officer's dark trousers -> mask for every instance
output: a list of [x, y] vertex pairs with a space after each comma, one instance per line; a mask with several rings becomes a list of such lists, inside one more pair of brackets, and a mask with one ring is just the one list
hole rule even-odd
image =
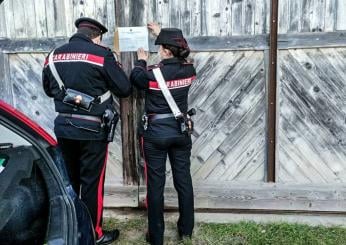
[[165, 175], [167, 154], [168, 154], [171, 165], [173, 176], [174, 186], [178, 193], [179, 213], [179, 217], [177, 225], [179, 236], [191, 236], [194, 225], [194, 207], [193, 190], [190, 169], [191, 139], [186, 136], [180, 136], [182, 137], [149, 139], [145, 138], [143, 141], [144, 157], [146, 161], [147, 183], [147, 200], [148, 216], [149, 236], [151, 244], [163, 244], [164, 224], [164, 197]]
[[77, 194], [86, 205], [90, 213], [97, 237], [98, 238], [103, 235], [102, 230], [103, 198], [104, 194], [104, 188], [105, 172], [107, 157], [107, 147], [108, 143], [104, 141], [82, 140], [75, 140], [60, 138], [58, 138], [58, 142], [62, 150], [71, 182], [74, 189]]

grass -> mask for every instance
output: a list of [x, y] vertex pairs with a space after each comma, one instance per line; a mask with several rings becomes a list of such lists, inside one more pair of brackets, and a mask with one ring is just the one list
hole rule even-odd
[[[312, 226], [296, 224], [277, 223], [271, 224], [258, 224], [250, 222], [244, 222], [233, 224], [212, 224], [200, 223], [196, 224], [192, 240], [178, 241], [174, 223], [170, 222], [166, 222], [165, 239], [165, 244], [198, 245], [204, 245], [206, 244], [217, 245], [278, 245], [337, 245], [346, 244], [346, 228], [338, 227], [330, 227]], [[126, 221], [121, 221], [114, 219], [105, 219], [105, 229], [117, 228], [121, 230], [120, 240], [113, 244], [121, 244], [128, 245], [132, 244], [145, 245], [146, 221], [143, 217], [139, 219], [133, 219]]]

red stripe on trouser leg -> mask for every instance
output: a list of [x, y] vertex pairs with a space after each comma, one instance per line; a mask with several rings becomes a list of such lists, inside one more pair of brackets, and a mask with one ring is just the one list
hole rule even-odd
[[[144, 149], [144, 139], [142, 135], [141, 140], [141, 145], [142, 151], [144, 162], [144, 173], [145, 177], [146, 187], [147, 188], [148, 179], [147, 176], [147, 163], [145, 158]], [[145, 203], [145, 207], [148, 208], [148, 198], [146, 193]]]
[[99, 179], [97, 195], [97, 220], [95, 228], [95, 232], [97, 233], [97, 239], [101, 238], [103, 235], [101, 220], [102, 216], [103, 206], [103, 195], [104, 181], [106, 165], [108, 157], [108, 146], [107, 144], [106, 154], [104, 162], [102, 171]]

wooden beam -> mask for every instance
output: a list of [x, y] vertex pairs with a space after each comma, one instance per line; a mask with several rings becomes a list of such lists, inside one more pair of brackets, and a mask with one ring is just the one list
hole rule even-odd
[[9, 69], [9, 65], [8, 54], [0, 52], [0, 89], [1, 99], [5, 101], [7, 103], [11, 105], [13, 105], [13, 100], [12, 85], [11, 80], [9, 77], [10, 72]]
[[[298, 185], [266, 183], [257, 183], [245, 185], [237, 183], [215, 184], [209, 184], [194, 182], [194, 188], [195, 210], [227, 212], [269, 212], [274, 213], [297, 212], [346, 212], [346, 196], [345, 185]], [[146, 187], [140, 186], [139, 191], [137, 186], [127, 186], [123, 187], [113, 186], [107, 186], [105, 193], [105, 202], [109, 208], [122, 207], [136, 207], [135, 203], [136, 196], [139, 192], [139, 198], [138, 207], [144, 207], [146, 192]], [[176, 209], [178, 206], [178, 200], [176, 192], [173, 187], [169, 186], [165, 188], [165, 209]]]
[[137, 207], [139, 206], [138, 199], [139, 194], [139, 190], [138, 186], [121, 186], [109, 184], [105, 183], [105, 188], [104, 207], [112, 208], [117, 207]]
[[[201, 52], [224, 50], [261, 50], [268, 49], [268, 35], [248, 35], [244, 36], [227, 36], [222, 37], [214, 36], [202, 36], [186, 38], [192, 51], [192, 52], [196, 52], [203, 51]], [[150, 51], [155, 51], [159, 48], [154, 43], [155, 39], [150, 39], [150, 48], [149, 46]]]
[[[121, 100], [121, 113], [122, 135], [123, 170], [124, 184], [132, 185], [137, 185], [139, 181], [137, 166], [137, 162], [139, 161], [139, 153], [136, 134], [137, 121], [139, 112], [137, 110], [137, 104], [138, 92], [135, 90], [130, 97]], [[139, 26], [144, 25], [144, 14], [145, 0], [131, 1], [122, 0], [115, 3], [116, 8], [117, 26], [121, 27], [124, 26]], [[128, 53], [121, 53], [120, 60], [126, 73], [130, 75], [133, 65], [134, 59], [136, 58], [134, 53], [126, 52]], [[128, 15], [125, 10], [130, 10]]]
[[313, 33], [308, 33], [282, 34], [278, 36], [278, 49], [289, 49], [308, 48], [331, 47], [346, 47], [346, 31], [341, 31], [339, 32], [335, 32]]
[[[223, 51], [232, 50], [269, 50], [269, 35], [252, 35], [248, 36], [211, 37], [205, 36], [193, 37], [187, 38], [193, 52]], [[338, 32], [318, 33], [308, 33], [284, 34], [278, 35], [278, 49], [309, 48], [331, 47], [346, 47], [346, 31], [342, 31]], [[46, 39], [0, 39], [0, 50], [6, 53], [15, 53], [44, 52], [48, 52], [55, 47], [68, 42], [68, 38], [50, 38]], [[104, 44], [109, 47], [113, 47], [114, 41], [112, 37], [108, 37], [103, 40]], [[149, 42], [150, 51], [155, 53], [158, 49], [158, 47], [154, 45], [154, 39], [150, 39]]]

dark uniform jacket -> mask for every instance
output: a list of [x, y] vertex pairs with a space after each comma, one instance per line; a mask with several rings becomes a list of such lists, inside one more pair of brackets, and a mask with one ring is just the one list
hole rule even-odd
[[[186, 113], [188, 110], [188, 95], [189, 89], [192, 83], [196, 78], [196, 72], [192, 63], [187, 63], [186, 61], [173, 57], [175, 58], [165, 59], [158, 64], [147, 68], [145, 60], [138, 60], [135, 64], [135, 68], [132, 70], [130, 78], [131, 82], [138, 88], [145, 91], [145, 110], [146, 114], [161, 114], [172, 113], [172, 112], [166, 100], [161, 91], [152, 71], [153, 68], [160, 67], [162, 73], [168, 87], [177, 105], [182, 113]], [[144, 132], [144, 137], [175, 137], [181, 135], [180, 127], [175, 118], [169, 118], [165, 119], [159, 119], [148, 123], [148, 129]]]
[[[53, 59], [56, 68], [64, 84], [65, 88], [73, 89], [92, 96], [96, 98], [109, 90], [117, 97], [125, 97], [129, 95], [131, 91], [131, 85], [126, 75], [116, 61], [110, 49], [104, 47], [93, 43], [91, 39], [82, 34], [77, 33], [70, 38], [69, 43], [55, 49]], [[99, 140], [105, 138], [105, 133], [98, 122], [74, 118], [67, 119], [62, 116], [58, 116], [55, 121], [55, 133], [57, 137], [84, 140]], [[102, 104], [94, 104], [89, 112], [87, 111], [75, 108], [62, 102], [64, 95], [64, 91], [60, 90], [58, 83], [54, 78], [49, 67], [47, 56], [43, 71], [43, 86], [45, 93], [49, 96], [54, 98], [56, 112], [71, 114], [80, 114], [101, 117], [105, 110], [112, 102], [113, 98], [111, 97]]]

